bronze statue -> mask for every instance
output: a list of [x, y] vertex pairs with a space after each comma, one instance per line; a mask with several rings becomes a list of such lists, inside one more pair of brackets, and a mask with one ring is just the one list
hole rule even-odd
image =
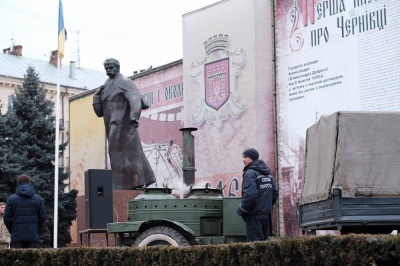
[[149, 107], [144, 102], [141, 94], [135, 83], [121, 74], [119, 61], [113, 58], [105, 59], [104, 67], [109, 78], [95, 93], [93, 99], [93, 105], [94, 111], [98, 117], [103, 117], [108, 143], [108, 150], [111, 164], [113, 184], [113, 188], [118, 189], [131, 189], [145, 185], [149, 185], [155, 182], [155, 178], [154, 173], [145, 155], [142, 147], [138, 130], [139, 120], [141, 114], [141, 110]]

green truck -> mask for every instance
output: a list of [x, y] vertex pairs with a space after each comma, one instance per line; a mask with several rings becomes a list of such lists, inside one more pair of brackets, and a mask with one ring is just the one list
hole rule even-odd
[[339, 230], [341, 234], [356, 233], [388, 234], [395, 230], [400, 231], [400, 112], [358, 111], [340, 111], [328, 116], [324, 116], [315, 124], [307, 130], [305, 167], [302, 193], [299, 205], [299, 218], [300, 226], [304, 234], [316, 234], [316, 230]]

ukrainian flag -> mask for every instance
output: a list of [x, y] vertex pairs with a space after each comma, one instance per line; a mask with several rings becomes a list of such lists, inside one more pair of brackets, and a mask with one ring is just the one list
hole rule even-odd
[[67, 33], [64, 26], [63, 11], [62, 0], [59, 0], [59, 12], [58, 31], [58, 56], [61, 60], [64, 56], [64, 47], [65, 41], [67, 38]]

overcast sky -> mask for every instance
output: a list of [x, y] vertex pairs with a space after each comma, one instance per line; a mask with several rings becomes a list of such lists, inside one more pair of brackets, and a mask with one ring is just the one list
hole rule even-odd
[[[135, 70], [157, 67], [177, 60], [182, 59], [182, 15], [215, 3], [220, 0], [115, 0], [111, 1], [101, 0], [63, 0], [64, 22], [68, 37], [66, 42], [64, 62], [77, 61], [79, 54], [80, 67], [101, 70], [104, 59], [111, 57], [118, 59], [121, 65], [121, 72], [125, 75], [132, 75]], [[0, 45], [1, 51], [13, 44], [23, 46], [22, 53], [23, 57], [32, 58], [48, 61], [52, 50], [57, 50], [58, 30], [58, 0], [0, 0]]]

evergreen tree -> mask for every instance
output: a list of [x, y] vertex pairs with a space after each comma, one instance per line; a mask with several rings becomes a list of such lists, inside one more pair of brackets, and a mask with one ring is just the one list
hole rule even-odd
[[14, 137], [13, 132], [14, 128], [17, 132], [20, 128], [20, 125], [16, 119], [12, 119], [12, 115], [11, 114], [7, 116], [0, 115], [0, 178], [0, 189], [1, 193], [0, 198], [1, 201], [5, 202], [7, 198], [7, 195], [11, 194], [15, 191], [16, 181], [16, 177], [21, 171], [22, 165], [20, 164], [20, 160], [23, 160], [23, 153], [20, 157], [15, 150], [13, 144]]
[[[53, 246], [54, 200], [54, 180], [55, 132], [55, 118], [53, 114], [54, 103], [46, 98], [44, 86], [40, 82], [38, 75], [33, 67], [28, 67], [27, 72], [24, 76], [22, 86], [18, 86], [13, 96], [13, 104], [6, 114], [0, 116], [0, 189], [9, 195], [15, 193], [17, 177], [24, 173], [29, 175], [37, 193], [44, 198], [48, 217], [44, 227], [40, 234], [41, 244], [44, 248]], [[64, 172], [63, 168], [59, 167], [59, 171], [58, 236], [58, 246], [62, 247], [71, 242], [69, 229], [72, 223], [76, 218], [76, 199], [78, 191], [64, 192], [69, 174]], [[59, 144], [60, 157], [68, 143]]]

